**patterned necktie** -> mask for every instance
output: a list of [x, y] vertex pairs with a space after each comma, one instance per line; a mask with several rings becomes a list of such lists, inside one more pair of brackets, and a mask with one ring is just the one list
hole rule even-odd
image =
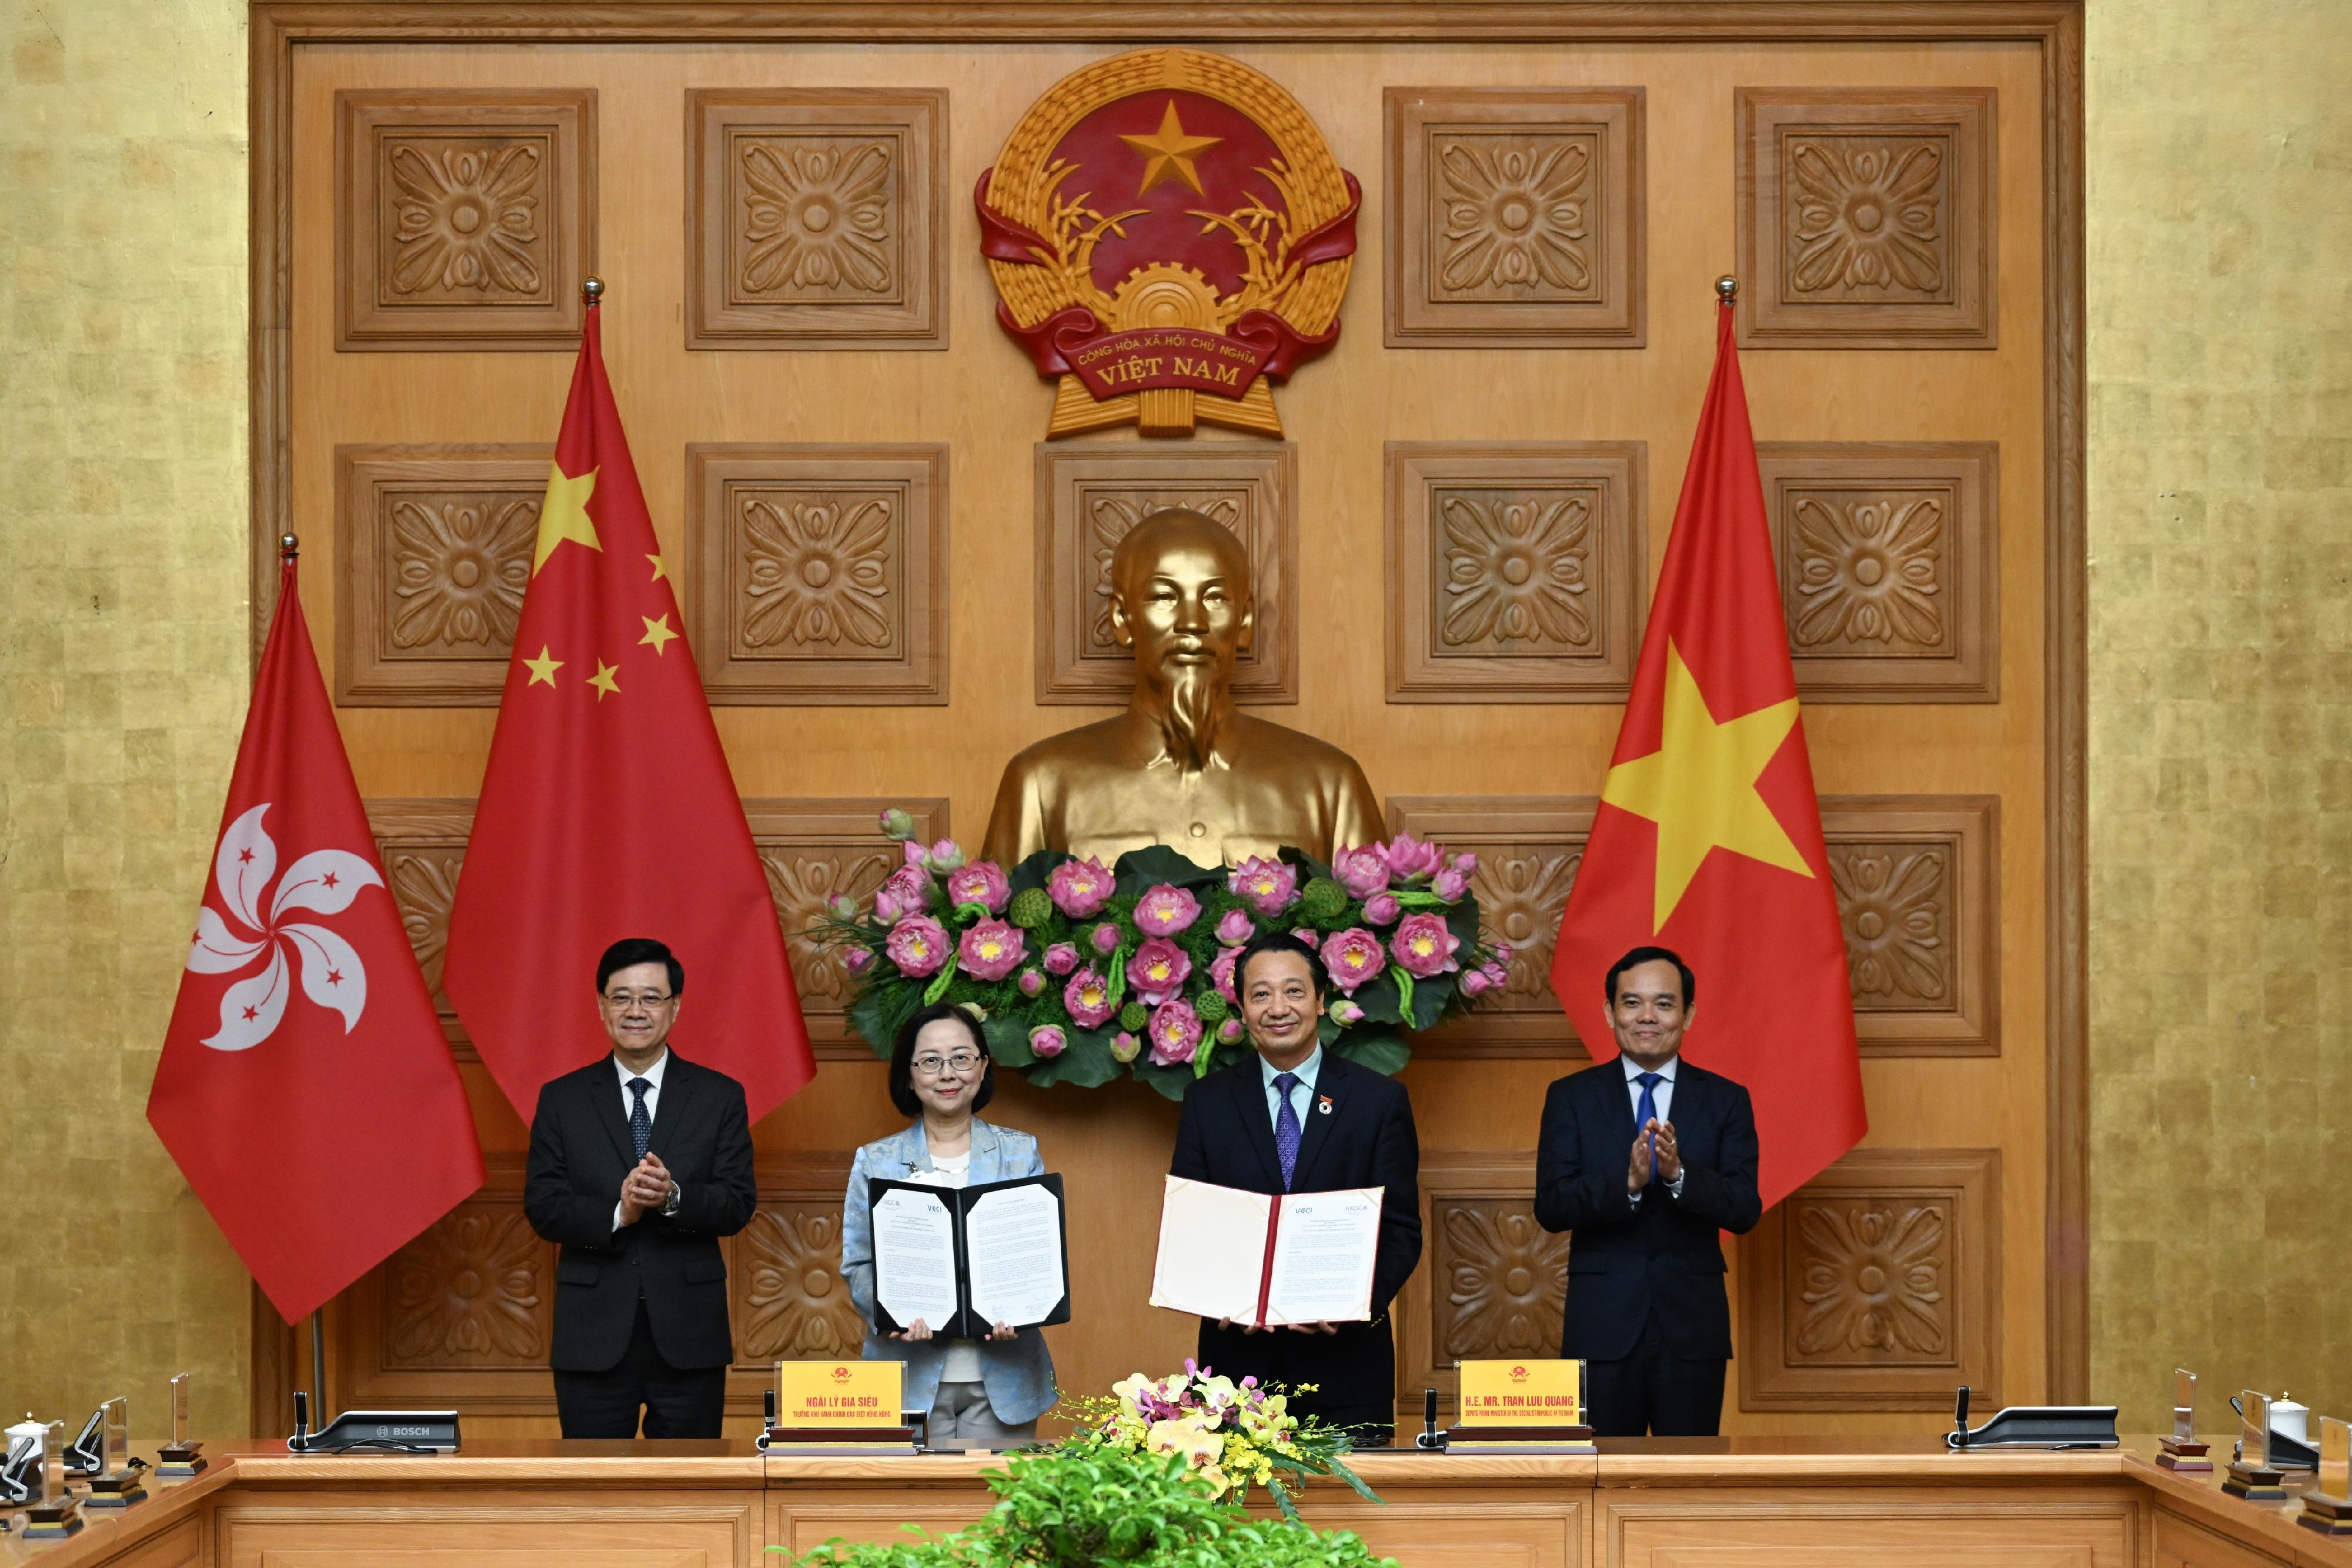
[[1295, 1073], [1286, 1071], [1278, 1074], [1273, 1082], [1281, 1099], [1275, 1124], [1275, 1139], [1285, 1191], [1290, 1190], [1300, 1143], [1301, 1128], [1289, 1096], [1299, 1082]]
[[[1637, 1074], [1636, 1080], [1642, 1087], [1637, 1115], [1638, 1125], [1645, 1127], [1657, 1113], [1654, 1091], [1657, 1084], [1663, 1082], [1663, 1074], [1652, 1071]], [[1651, 1166], [1650, 1179], [1654, 1182], [1657, 1179], [1658, 1163], [1654, 1138], [1651, 1145]]]
[[645, 1096], [652, 1086], [649, 1081], [642, 1077], [630, 1079], [625, 1086], [635, 1097], [629, 1118], [632, 1139], [637, 1161], [643, 1163], [649, 1147], [652, 1127]]

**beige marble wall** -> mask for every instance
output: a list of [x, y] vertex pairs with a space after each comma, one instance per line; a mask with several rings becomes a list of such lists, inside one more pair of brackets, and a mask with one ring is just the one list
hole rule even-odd
[[168, 1375], [195, 1374], [195, 1419], [211, 1431], [241, 1431], [246, 1418], [246, 1274], [147, 1128], [142, 1111], [220, 809], [246, 689], [245, 86], [243, 6], [235, 0], [0, 0], [0, 1410], [76, 1420], [100, 1398], [125, 1393], [142, 1430], [159, 1430]]
[[[2351, 8], [2336, 0], [2091, 0], [2089, 46], [2093, 580], [2094, 1389], [2144, 1430], [2157, 1420], [2163, 1374], [2186, 1361], [2216, 1390], [2253, 1383], [2352, 1414], [2352, 1312], [2326, 1175], [2352, 1147], [2352, 373]], [[142, 1112], [236, 738], [245, 679], [244, 26], [238, 0], [0, 0], [0, 927], [7, 949], [0, 1047], [0, 1407], [62, 1415], [121, 1390], [149, 1408], [171, 1371], [196, 1371], [205, 1427], [243, 1425], [246, 1277], [147, 1131]]]
[[2088, 67], [2093, 1019], [2093, 1391], [2152, 1430], [2176, 1364], [2200, 1372], [2208, 1422], [2227, 1424], [2226, 1395], [2251, 1385], [2352, 1417], [2352, 1289], [2344, 1271], [2346, 1195], [2352, 1183], [2352, 7], [2333, 0], [2091, 0]]

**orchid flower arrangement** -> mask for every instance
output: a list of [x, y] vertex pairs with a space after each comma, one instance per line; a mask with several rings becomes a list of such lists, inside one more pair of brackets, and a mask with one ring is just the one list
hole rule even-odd
[[1249, 1376], [1236, 1382], [1187, 1359], [1182, 1373], [1155, 1380], [1137, 1373], [1115, 1385], [1111, 1398], [1066, 1396], [1060, 1410], [1075, 1421], [1077, 1435], [1126, 1452], [1177, 1455], [1220, 1496], [1244, 1502], [1249, 1487], [1261, 1486], [1287, 1518], [1298, 1519], [1294, 1495], [1308, 1475], [1333, 1475], [1372, 1501], [1380, 1500], [1341, 1458], [1352, 1446], [1347, 1433], [1290, 1412], [1288, 1394]]
[[836, 897], [814, 927], [814, 938], [840, 951], [855, 988], [847, 1019], [878, 1056], [887, 1056], [898, 1026], [924, 1004], [946, 1000], [971, 1007], [982, 1019], [993, 1060], [1039, 1083], [1100, 1084], [1129, 1072], [1177, 1100], [1190, 1081], [1247, 1051], [1234, 974], [1240, 949], [1262, 931], [1287, 930], [1318, 948], [1330, 982], [1321, 1040], [1328, 1050], [1386, 1074], [1409, 1059], [1408, 1035], [1465, 1010], [1505, 984], [1510, 947], [1482, 946], [1478, 907], [1469, 887], [1478, 862], [1402, 833], [1387, 842], [1343, 848], [1328, 867], [1292, 849], [1230, 867], [1201, 867], [1165, 845], [1128, 852], [1114, 864], [1045, 851], [1010, 869], [969, 858], [953, 840], [920, 843], [907, 811], [882, 812], [881, 831], [902, 845], [902, 862], [866, 901]]

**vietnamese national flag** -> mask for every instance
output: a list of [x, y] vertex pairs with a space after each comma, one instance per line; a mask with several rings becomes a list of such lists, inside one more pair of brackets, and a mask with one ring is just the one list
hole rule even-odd
[[682, 1052], [740, 1081], [754, 1121], [807, 1082], [815, 1070], [775, 907], [701, 686], [601, 357], [600, 308], [591, 304], [539, 525], [536, 549], [483, 784], [451, 916], [442, 983], [494, 1080], [527, 1122], [544, 1082], [610, 1052], [595, 1004], [595, 966], [604, 949], [621, 937], [646, 936], [666, 942], [683, 965], [688, 986], [675, 1041]]
[[1728, 303], [1719, 308], [1717, 355], [1615, 750], [1554, 954], [1552, 984], [1596, 1061], [1616, 1054], [1602, 993], [1607, 968], [1630, 947], [1654, 943], [1680, 953], [1699, 982], [1685, 1052], [1694, 1063], [1733, 1078], [1751, 1092], [1760, 1144], [1759, 1193], [1769, 1207], [1853, 1147], [1867, 1130], [1842, 926], [1828, 869]]
[[485, 1168], [461, 1082], [385, 879], [307, 632], [289, 552], [236, 761], [217, 846], [147, 1109], [150, 1124], [257, 1282], [289, 1322], [308, 1314], [430, 1226], [484, 1183]]

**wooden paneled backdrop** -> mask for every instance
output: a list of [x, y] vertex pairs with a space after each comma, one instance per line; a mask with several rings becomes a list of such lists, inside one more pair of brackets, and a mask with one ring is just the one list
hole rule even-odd
[[[1730, 1430], [1927, 1427], [1963, 1381], [1991, 1401], [2071, 1394], [2081, 1377], [2079, 14], [2072, 5], [1292, 7], [1282, 13], [1046, 5], [606, 8], [572, 21], [446, 5], [256, 7], [256, 546], [299, 526], [307, 609], [331, 659], [341, 722], [413, 941], [435, 981], [590, 270], [604, 277], [608, 365], [824, 1059], [815, 1083], [759, 1126], [761, 1211], [728, 1248], [740, 1362], [730, 1410], [747, 1427], [771, 1358], [848, 1351], [860, 1332], [838, 1277], [839, 1210], [851, 1149], [897, 1125], [877, 1065], [843, 1027], [844, 978], [797, 936], [822, 899], [870, 890], [891, 862], [876, 809], [908, 805], [931, 834], [977, 835], [1007, 757], [1117, 700], [1124, 677], [1102, 614], [1108, 551], [1143, 510], [1181, 499], [1246, 538], [1264, 594], [1246, 694], [1360, 758], [1397, 825], [1480, 852], [1483, 906], [1519, 952], [1497, 1004], [1423, 1041], [1407, 1072], [1424, 1148], [1425, 1257], [1398, 1306], [1402, 1391], [1448, 1384], [1456, 1357], [1555, 1348], [1566, 1249], [1528, 1211], [1536, 1110], [1545, 1083], [1585, 1061], [1546, 987], [1549, 939], [1576, 873], [1711, 362], [1717, 274], [1741, 272], [1739, 334], [1861, 1026], [1870, 1139], [1733, 1249], [1739, 1334]], [[1364, 186], [1360, 246], [1339, 346], [1278, 392], [1286, 437], [1041, 439], [1053, 393], [998, 329], [968, 194], [1025, 105], [1066, 73], [1115, 47], [1159, 39], [1229, 48], [1296, 93]], [[489, 1185], [330, 1309], [332, 1404], [455, 1404], [487, 1432], [551, 1433], [551, 1256], [519, 1212], [524, 1133], [445, 1013], [492, 1161]], [[990, 1114], [1035, 1132], [1069, 1184], [1076, 1316], [1049, 1336], [1066, 1388], [1177, 1364], [1193, 1324], [1143, 1304], [1173, 1106], [1140, 1086], [1036, 1092], [1010, 1080]], [[295, 1339], [259, 1309], [256, 1426], [278, 1428]], [[1719, 999], [1700, 1029], [1738, 1028], [1738, 998]]]

